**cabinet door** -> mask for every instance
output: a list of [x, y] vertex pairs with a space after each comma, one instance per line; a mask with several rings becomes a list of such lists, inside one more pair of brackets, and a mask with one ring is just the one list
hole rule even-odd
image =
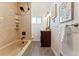
[[46, 46], [50, 46], [51, 42], [51, 32], [49, 31], [41, 31], [41, 45]]

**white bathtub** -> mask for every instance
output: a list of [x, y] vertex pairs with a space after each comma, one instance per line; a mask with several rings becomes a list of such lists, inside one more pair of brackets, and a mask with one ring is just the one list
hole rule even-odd
[[24, 52], [27, 51], [26, 53], [29, 52], [26, 50], [30, 50], [31, 48], [31, 44], [32, 40], [22, 41], [23, 40], [19, 40], [11, 42], [10, 43], [2, 47], [0, 47], [0, 56], [22, 56]]

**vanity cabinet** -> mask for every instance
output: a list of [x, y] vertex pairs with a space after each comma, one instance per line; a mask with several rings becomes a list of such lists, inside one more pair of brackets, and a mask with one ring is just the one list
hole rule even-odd
[[41, 43], [41, 47], [50, 47], [51, 45], [51, 31], [41, 31], [41, 41], [40, 39]]

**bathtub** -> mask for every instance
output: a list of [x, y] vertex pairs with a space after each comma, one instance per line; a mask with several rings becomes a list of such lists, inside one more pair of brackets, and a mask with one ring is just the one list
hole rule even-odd
[[26, 40], [28, 41], [24, 40], [25, 41], [21, 40], [16, 40], [18, 41], [9, 42], [11, 43], [7, 44], [4, 46], [0, 48], [0, 56], [22, 56], [25, 51], [26, 51], [27, 54], [25, 55], [28, 55], [28, 51], [32, 50], [31, 49], [31, 44], [32, 40]]

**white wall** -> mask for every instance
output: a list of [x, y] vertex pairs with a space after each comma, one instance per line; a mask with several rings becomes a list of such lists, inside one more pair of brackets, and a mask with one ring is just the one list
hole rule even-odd
[[[52, 19], [51, 22], [51, 47], [55, 53], [56, 55], [60, 55], [60, 52], [62, 52], [62, 44], [61, 40], [63, 37], [64, 32], [64, 28], [66, 24], [79, 23], [79, 11], [78, 13], [79, 7], [79, 3], [74, 3], [73, 6], [73, 20], [68, 22], [62, 23], [59, 22], [59, 7], [61, 3], [62, 2], [55, 3], [57, 4], [57, 18], [56, 16], [55, 21], [54, 23]], [[75, 55], [78, 55], [79, 53], [79, 47], [75, 45], [79, 45], [78, 42], [79, 41], [78, 38], [74, 38], [78, 40], [72, 40], [74, 41], [73, 45], [74, 49], [73, 53], [74, 51]], [[46, 27], [46, 17], [44, 15], [43, 19], [44, 18], [43, 24], [44, 23], [42, 28], [45, 29]], [[53, 3], [52, 4], [53, 6]]]
[[32, 5], [32, 16], [42, 16], [42, 23], [40, 24], [32, 24], [32, 35], [34, 39], [32, 40], [36, 41], [40, 41], [40, 32], [41, 30], [45, 30], [46, 26], [46, 21], [44, 20], [46, 20], [44, 16], [48, 13], [46, 12], [49, 11], [50, 6], [49, 8], [50, 4], [51, 3], [46, 2], [33, 2]]
[[32, 2], [32, 16], [44, 16], [47, 12], [48, 10], [49, 12], [50, 5], [50, 1], [49, 3], [47, 2]]
[[[61, 44], [62, 44], [61, 39], [63, 35], [64, 28], [65, 24], [69, 24], [77, 22], [78, 24], [79, 20], [79, 11], [78, 13], [79, 7], [79, 3], [74, 3], [74, 7], [73, 16], [73, 20], [69, 22], [64, 23], [60, 24], [62, 23], [59, 23], [59, 7], [61, 3], [57, 3], [57, 7], [58, 5], [57, 10], [57, 14], [58, 12], [56, 19], [55, 20], [55, 24], [52, 20], [51, 25], [51, 30], [52, 34], [51, 41], [51, 46], [55, 51], [57, 55], [60, 55], [61, 49], [62, 51]], [[79, 52], [79, 49], [78, 51], [77, 49], [78, 49], [79, 48], [76, 49], [74, 50], [78, 52]], [[76, 39], [75, 41], [74, 39], [75, 43], [72, 44], [75, 44], [76, 43]], [[77, 47], [75, 46], [79, 44], [77, 44], [73, 47]], [[78, 39], [78, 41], [79, 41], [79, 40]]]
[[40, 34], [41, 28], [41, 24], [32, 24], [32, 35], [33, 41], [40, 41]]

